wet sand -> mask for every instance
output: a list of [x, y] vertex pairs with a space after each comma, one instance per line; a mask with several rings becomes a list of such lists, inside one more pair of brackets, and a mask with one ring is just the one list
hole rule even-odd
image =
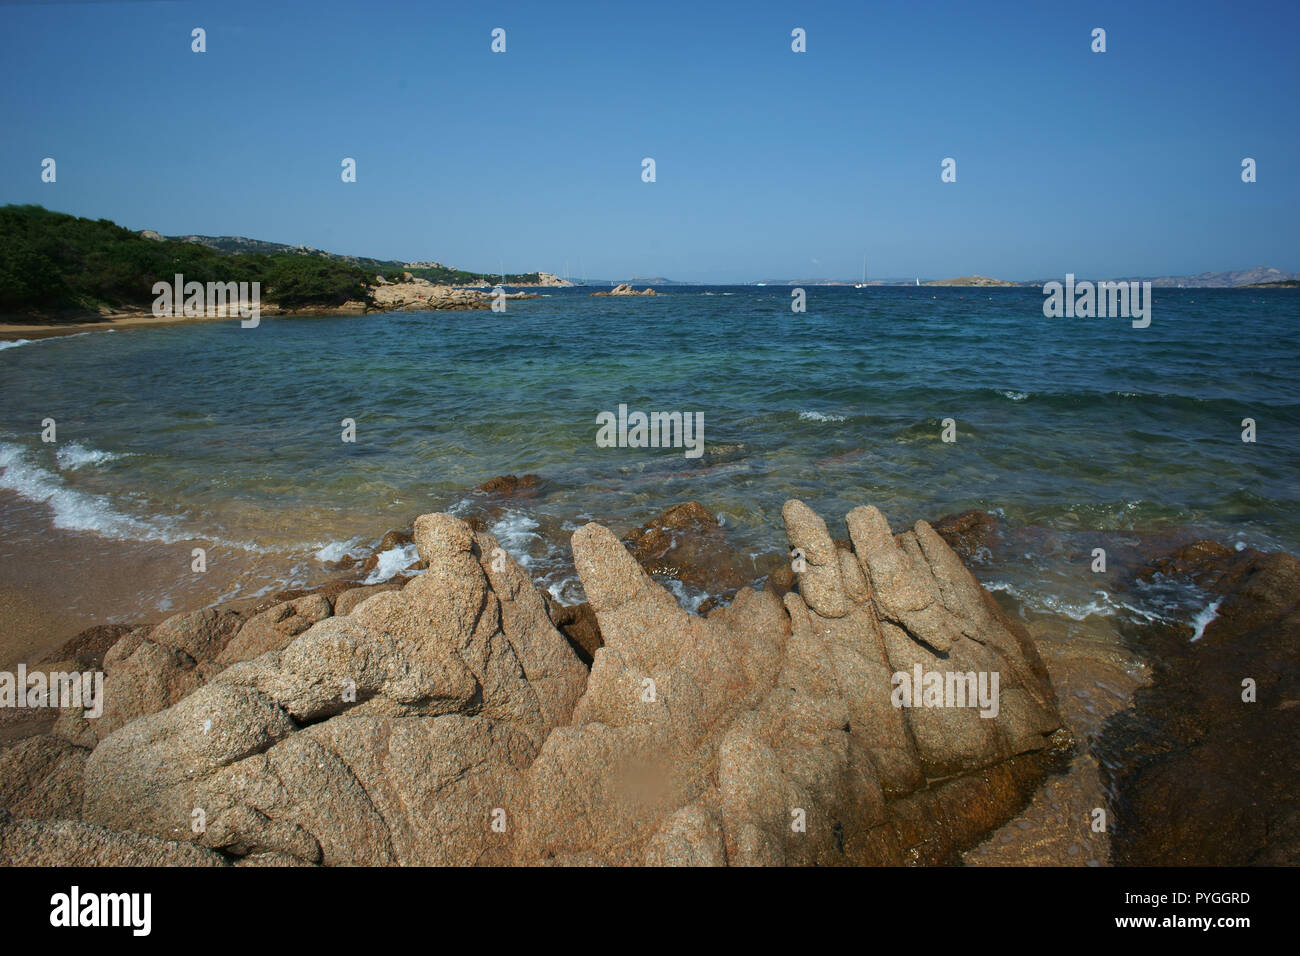
[[[230, 607], [256, 603], [302, 572], [293, 558], [281, 554], [209, 549], [206, 573], [191, 571], [192, 548], [209, 546], [205, 541], [151, 542], [117, 541], [86, 533], [51, 528], [49, 509], [41, 503], [29, 502], [7, 491], [0, 491], [0, 526], [6, 529], [0, 544], [0, 669], [20, 661], [34, 662], [78, 632], [93, 625], [115, 623], [138, 624], [155, 622], [171, 615], [219, 603]], [[317, 574], [328, 579], [328, 572], [320, 567]]]
[[217, 316], [209, 317], [159, 317], [146, 313], [126, 313], [109, 317], [91, 318], [81, 321], [53, 323], [13, 322], [0, 322], [0, 341], [28, 340], [95, 331], [107, 331], [140, 327], [174, 325], [212, 321], [238, 321], [238, 317]]

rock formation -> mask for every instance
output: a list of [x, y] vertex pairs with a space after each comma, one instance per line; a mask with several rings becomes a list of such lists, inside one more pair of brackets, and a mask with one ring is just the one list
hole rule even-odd
[[[553, 622], [547, 601], [515, 561], [494, 559], [497, 541], [451, 515], [424, 515], [415, 522], [414, 540], [426, 569], [399, 588], [367, 592], [343, 612], [345, 595], [297, 597], [245, 620], [210, 610], [130, 632], [107, 652], [105, 732], [65, 713], [55, 731], [3, 756], [48, 770], [0, 794], [14, 816], [0, 816], [0, 850], [8, 862], [107, 862], [292, 862], [312, 864], [856, 864], [946, 861], [1019, 809], [1062, 743], [1053, 691], [1032, 645], [927, 523], [895, 536], [878, 510], [865, 506], [848, 514], [849, 546], [837, 545], [821, 518], [797, 500], [783, 509], [798, 588], [740, 589], [732, 603], [701, 617], [685, 612], [606, 528], [592, 522], [573, 534], [574, 560], [603, 643], [590, 651], [590, 668]], [[895, 706], [896, 674], [922, 672], [999, 674], [998, 707], [989, 717], [970, 706]]]
[[590, 297], [605, 297], [614, 296], [618, 297], [635, 296], [654, 296], [658, 294], [654, 289], [648, 288], [641, 291], [636, 291], [630, 284], [624, 283], [618, 285], [612, 289], [605, 291], [591, 293]]
[[380, 310], [412, 309], [455, 310], [488, 309], [491, 304], [486, 294], [475, 290], [435, 284], [422, 279], [411, 278], [407, 281], [373, 286], [372, 293], [375, 309]]

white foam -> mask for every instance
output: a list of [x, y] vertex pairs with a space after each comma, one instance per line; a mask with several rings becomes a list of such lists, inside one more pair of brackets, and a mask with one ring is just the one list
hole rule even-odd
[[331, 563], [339, 561], [345, 556], [350, 555], [352, 550], [359, 542], [359, 538], [354, 538], [344, 541], [335, 541], [327, 543], [319, 548], [315, 553], [316, 560], [323, 563]]
[[999, 390], [999, 394], [1013, 401], [1023, 401], [1029, 397], [1029, 393], [1007, 390]]
[[[3, 350], [29, 344], [54, 341], [61, 339], [76, 337], [92, 334], [92, 331], [77, 333], [71, 333], [67, 335], [53, 335], [40, 338], [33, 340], [20, 339], [5, 341], [0, 341], [0, 350]], [[105, 329], [99, 334], [115, 331], [112, 329]]]
[[58, 448], [56, 452], [56, 460], [60, 469], [65, 470], [73, 470], [88, 465], [98, 465], [108, 461], [116, 460], [119, 456], [109, 452], [88, 448], [75, 441]]
[[827, 423], [841, 423], [847, 420], [845, 417], [840, 415], [828, 414], [815, 411], [801, 411], [798, 416], [800, 420]]
[[532, 530], [539, 526], [538, 522], [522, 512], [514, 510], [508, 510], [489, 530], [499, 543], [523, 568], [528, 569], [532, 563], [532, 557], [529, 553], [529, 548], [542, 538]]
[[420, 560], [418, 550], [415, 543], [403, 546], [395, 547], [379, 553], [377, 565], [363, 583], [368, 584], [374, 584], [386, 581], [405, 570], [412, 564]]
[[1195, 616], [1191, 622], [1194, 628], [1194, 633], [1190, 640], [1194, 642], [1201, 638], [1209, 624], [1219, 617], [1218, 610], [1222, 603], [1224, 597], [1219, 597]]
[[122, 540], [154, 540], [168, 543], [186, 539], [169, 528], [118, 513], [105, 498], [66, 487], [57, 475], [31, 463], [23, 447], [0, 441], [0, 487], [9, 490], [30, 501], [46, 504], [53, 512], [53, 526], [60, 529], [91, 532], [104, 537]]
[[707, 592], [687, 585], [677, 579], [657, 579], [659, 583], [675, 597], [681, 607], [690, 613], [697, 614], [701, 605], [708, 596]]
[[983, 587], [989, 591], [999, 591], [1009, 594], [1026, 607], [1032, 610], [1063, 615], [1077, 621], [1082, 621], [1092, 616], [1110, 617], [1117, 613], [1117, 609], [1109, 594], [1103, 590], [1094, 591], [1094, 600], [1085, 603], [1071, 602], [1057, 595], [1033, 593], [1003, 581], [983, 582]]

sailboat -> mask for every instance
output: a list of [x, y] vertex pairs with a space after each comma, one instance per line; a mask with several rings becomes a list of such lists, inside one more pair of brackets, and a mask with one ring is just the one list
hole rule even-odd
[[866, 287], [866, 257], [864, 256], [862, 275], [862, 283], [855, 284], [855, 288], [861, 289]]
[[916, 277], [916, 281], [915, 283], [918, 288], [920, 286], [919, 277]]

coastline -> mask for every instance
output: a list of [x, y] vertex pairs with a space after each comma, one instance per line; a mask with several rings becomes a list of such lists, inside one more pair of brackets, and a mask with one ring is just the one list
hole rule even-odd
[[[552, 628], [590, 670], [595, 653], [605, 642], [602, 632], [613, 635], [614, 657], [604, 656], [605, 667], [631, 653], [629, 641], [663, 640], [669, 632], [689, 642], [702, 641], [702, 628], [755, 628], [783, 602], [791, 614], [788, 654], [799, 642], [801, 613], [820, 621], [833, 645], [842, 628], [864, 626], [851, 610], [847, 619], [836, 604], [834, 585], [814, 570], [791, 573], [788, 565], [775, 566], [757, 591], [745, 583], [735, 590], [732, 602], [717, 603], [695, 615], [681, 608], [624, 612], [617, 596], [637, 579], [660, 594], [660, 585], [649, 582], [667, 563], [683, 578], [691, 569], [683, 563], [691, 555], [697, 563], [694, 569], [718, 573], [720, 568], [706, 568], [710, 561], [729, 560], [725, 548], [717, 547], [717, 530], [708, 524], [706, 509], [694, 502], [675, 506], [619, 540], [605, 531], [594, 546], [590, 524], [572, 536], [575, 558], [592, 600], [579, 608], [561, 608], [532, 585], [524, 569], [507, 559], [508, 586], [488, 564], [497, 540], [483, 531], [480, 519], [428, 514], [416, 520], [413, 532], [389, 532], [375, 551], [419, 545], [419, 560], [387, 582], [367, 585], [360, 574], [370, 563], [340, 562], [320, 584], [235, 601], [206, 602], [198, 595], [193, 609], [178, 605], [165, 612], [107, 627], [101, 623], [21, 657], [27, 665], [96, 666], [108, 670], [110, 723], [76, 731], [78, 743], [68, 744], [70, 728], [53, 714], [16, 712], [0, 719], [0, 760], [31, 760], [43, 747], [60, 760], [75, 757], [69, 768], [50, 769], [54, 775], [73, 773], [79, 788], [82, 770], [100, 742], [120, 758], [119, 730], [130, 739], [186, 707], [185, 700], [220, 694], [223, 684], [247, 679], [219, 676], [237, 663], [243, 676], [293, 660], [315, 661], [319, 650], [290, 653], [289, 648], [301, 640], [311, 646], [312, 636], [319, 631], [323, 640], [335, 640], [380, 620], [398, 621], [397, 609], [413, 599], [432, 601], [435, 607], [453, 599], [477, 573], [455, 563], [451, 554], [439, 549], [449, 546], [429, 537], [429, 527], [437, 526], [443, 535], [464, 536], [478, 567], [481, 561], [490, 587], [502, 588], [510, 594], [511, 612], [501, 618], [502, 626], [519, 626], [519, 614], [531, 615], [535, 641], [538, 628]], [[956, 764], [948, 771], [945, 756], [930, 755], [929, 784], [918, 790], [915, 778], [899, 778], [885, 792], [887, 820], [879, 838], [853, 845], [852, 854], [862, 862], [963, 863], [967, 865], [1106, 866], [1116, 861], [1112, 838], [1089, 825], [1096, 807], [1113, 811], [1118, 800], [1141, 798], [1144, 781], [1126, 781], [1126, 791], [1117, 795], [1110, 781], [1118, 774], [1131, 773], [1135, 763], [1114, 757], [1143, 740], [1140, 719], [1134, 732], [1115, 719], [1126, 714], [1130, 724], [1134, 705], [1143, 713], [1142, 688], [1151, 686], [1153, 673], [1163, 673], [1158, 661], [1178, 660], [1166, 653], [1150, 663], [1133, 645], [1115, 619], [1093, 617], [1082, 622], [1045, 614], [1026, 615], [1013, 598], [993, 595], [968, 576], [973, 556], [993, 543], [990, 515], [972, 512], [947, 516], [930, 526], [921, 521], [914, 532], [900, 529], [874, 546], [865, 537], [861, 518], [848, 517], [853, 541], [830, 538], [828, 527], [796, 501], [784, 509], [788, 536], [815, 557], [828, 546], [873, 568], [872, 589], [889, 588], [881, 574], [889, 566], [873, 549], [889, 541], [931, 562], [946, 601], [965, 615], [972, 615], [983, 638], [1002, 648], [997, 628], [1010, 628], [1027, 659], [1027, 665], [1004, 659], [1000, 666], [1027, 681], [1021, 666], [1026, 666], [1051, 688], [1050, 707], [1059, 717], [1035, 726], [1047, 729], [1060, 725], [1053, 735], [1025, 752], [991, 763], [973, 776]], [[1283, 594], [1268, 596], [1265, 605], [1269, 610], [1294, 598], [1300, 565], [1291, 555], [1246, 554], [1204, 542], [1152, 561], [1133, 574], [1178, 572], [1186, 567], [1210, 566], [1237, 569], [1223, 586], [1227, 600], [1247, 601], [1245, 610], [1225, 611], [1225, 627], [1207, 631], [1207, 641], [1240, 641], [1237, 626], [1242, 619], [1258, 626], [1258, 598], [1247, 577], [1257, 565], [1285, 575]], [[102, 801], [96, 810], [87, 788], [83, 813], [79, 789], [71, 798], [76, 801], [58, 815], [109, 824], [115, 831], [132, 828], [126, 820], [105, 819]], [[530, 481], [504, 475], [478, 487], [488, 503], [529, 493]], [[936, 737], [926, 737], [936, 731], [912, 722], [920, 746], [927, 740], [941, 748], [971, 745], [954, 723]], [[129, 785], [133, 764], [86, 773], [85, 787]], [[139, 575], [139, 568], [123, 558], [130, 549], [122, 546], [103, 556], [122, 575], [116, 586]], [[19, 791], [11, 795], [21, 811], [40, 819], [46, 796]], [[1215, 850], [1236, 860], [1250, 848], [1248, 843], [1225, 839], [1217, 842]], [[1186, 645], [1189, 629], [1152, 625], [1141, 633], [1168, 633], [1168, 639]], [[873, 728], [884, 716], [879, 712], [869, 717], [850, 708], [853, 727]], [[885, 755], [894, 751], [885, 749], [872, 759], [878, 773], [886, 775], [899, 772]], [[161, 663], [152, 648], [165, 647], [175, 641], [180, 663]], [[880, 615], [894, 615], [892, 599], [873, 589]], [[885, 631], [890, 665], [901, 666], [896, 655], [906, 653]], [[924, 853], [910, 857], [892, 841], [909, 846], [920, 838]], [[597, 666], [587, 687], [589, 693], [603, 693], [608, 675], [596, 685]], [[689, 655], [680, 666], [703, 667], [709, 658]], [[602, 576], [617, 567], [622, 585], [605, 584]], [[0, 587], [0, 607], [10, 603], [12, 589]], [[1243, 797], [1219, 796], [1212, 809], [1219, 810], [1224, 799], [1235, 805]], [[412, 851], [431, 861], [442, 859], [417, 845]], [[847, 582], [851, 608], [863, 595]], [[664, 632], [660, 614], [667, 614], [677, 623]], [[914, 533], [925, 543], [919, 553], [909, 541]], [[1022, 705], [1008, 698], [1005, 704], [1015, 716]], [[830, 659], [843, 667], [842, 650], [832, 652]], [[973, 644], [962, 656], [964, 666], [971, 666], [965, 655], [980, 652]], [[881, 627], [890, 618], [871, 615], [862, 622], [879, 621]], [[767, 602], [769, 610], [758, 615], [755, 603]], [[919, 617], [908, 628], [930, 628]], [[579, 723], [586, 718], [580, 704], [574, 719]], [[171, 746], [148, 738], [143, 746]], [[158, 714], [153, 721], [132, 722], [149, 714]], [[1125, 861], [1141, 862], [1129, 849]], [[360, 727], [360, 723], [343, 723], [340, 728]], [[110, 775], [96, 784], [95, 773]], [[760, 666], [761, 655], [746, 666]], [[539, 761], [536, 772], [545, 773], [545, 765]], [[332, 862], [308, 857], [303, 862]], [[1133, 759], [1153, 759], [1145, 752]], [[868, 740], [882, 730], [870, 730]], [[847, 693], [862, 692], [848, 685]], [[1010, 653], [1011, 643], [999, 653]], [[576, 671], [573, 680], [584, 683]]]
[[[373, 286], [374, 302], [350, 301], [339, 305], [286, 308], [269, 302], [260, 307], [259, 318], [356, 316], [397, 311], [490, 309], [490, 292], [478, 287], [439, 285], [418, 278], [405, 282]], [[106, 309], [100, 311], [71, 312], [60, 318], [7, 315], [0, 316], [0, 341], [29, 340], [97, 331], [109, 331], [219, 321], [240, 321], [239, 312], [190, 316], [156, 315], [150, 310]], [[538, 297], [539, 293], [515, 292], [504, 295], [507, 300], [516, 301]], [[541, 283], [520, 285], [516, 288], [541, 289], [555, 287]]]
[[[82, 320], [41, 322], [23, 321], [8, 317], [0, 321], [0, 341], [30, 340], [91, 332], [115, 331], [138, 328], [157, 327], [207, 322], [240, 321], [240, 315], [168, 316], [157, 316], [147, 311], [123, 311], [91, 318], [98, 313], [85, 313]], [[364, 314], [366, 310], [345, 306], [306, 310], [285, 310], [269, 307], [261, 311], [261, 317], [324, 317]]]

